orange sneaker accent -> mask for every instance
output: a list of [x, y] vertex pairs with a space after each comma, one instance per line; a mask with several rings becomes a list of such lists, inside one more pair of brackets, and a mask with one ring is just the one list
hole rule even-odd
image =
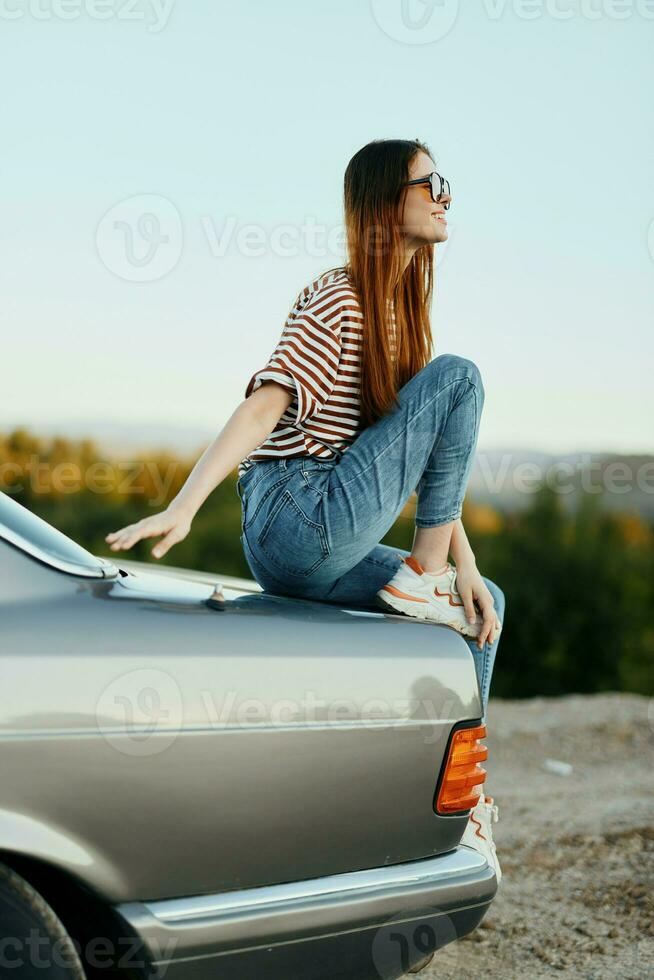
[[436, 586], [434, 589], [434, 594], [440, 597], [448, 597], [449, 605], [455, 607], [460, 607], [464, 606], [464, 602], [457, 602], [453, 601], [453, 594], [448, 592], [440, 592]]
[[471, 813], [470, 818], [471, 822], [476, 825], [475, 835], [479, 837], [484, 840], [487, 838], [481, 832], [481, 823], [473, 817]]
[[402, 591], [391, 585], [387, 584], [388, 585], [383, 586], [383, 591], [387, 591], [391, 593], [400, 598], [414, 602], [427, 603], [427, 600], [423, 598], [419, 598], [403, 593]]
[[413, 571], [420, 575], [425, 571], [416, 558], [411, 555], [404, 559], [407, 565], [412, 568]]

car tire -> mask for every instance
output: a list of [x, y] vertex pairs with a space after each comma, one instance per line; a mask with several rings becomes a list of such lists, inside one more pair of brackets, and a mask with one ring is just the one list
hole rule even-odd
[[28, 882], [4, 864], [0, 864], [0, 977], [10, 977], [16, 980], [80, 980], [86, 980], [86, 975], [73, 941], [52, 908]]

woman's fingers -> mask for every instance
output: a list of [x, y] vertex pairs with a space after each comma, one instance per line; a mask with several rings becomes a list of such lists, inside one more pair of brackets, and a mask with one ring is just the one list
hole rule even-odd
[[121, 537], [129, 530], [131, 526], [126, 526], [114, 532], [110, 533], [105, 536], [105, 541], [110, 543], [116, 540]]
[[474, 605], [472, 589], [468, 586], [464, 586], [460, 594], [463, 601], [466, 617], [469, 622], [474, 622], [476, 618], [476, 613]]
[[112, 550], [119, 550], [131, 548], [134, 543], [139, 540], [142, 534], [142, 530], [136, 525], [130, 525], [118, 532], [117, 536], [111, 545]]
[[152, 550], [153, 557], [159, 558], [164, 556], [174, 544], [178, 543], [183, 537], [176, 529], [173, 529], [159, 542], [155, 546]]
[[496, 624], [497, 619], [494, 608], [494, 601], [491, 593], [478, 599], [481, 609], [483, 620], [477, 640], [479, 648], [482, 649], [485, 642], [494, 643]]
[[165, 532], [166, 528], [162, 521], [156, 518], [145, 518], [135, 524], [127, 526], [106, 536], [105, 540], [111, 541], [110, 546], [112, 550], [118, 550], [129, 549], [138, 541], [144, 538], [156, 536]]
[[129, 549], [139, 540], [150, 537], [164, 535], [163, 540], [157, 543], [151, 552], [154, 557], [159, 558], [166, 554], [172, 546], [185, 538], [190, 529], [190, 521], [187, 516], [177, 511], [173, 512], [168, 510], [160, 514], [145, 518], [136, 523], [106, 535], [105, 540], [109, 542], [112, 550]]
[[128, 537], [133, 532], [133, 526], [129, 525], [107, 536], [105, 540], [109, 542], [112, 549], [116, 550], [124, 546], [124, 544]]

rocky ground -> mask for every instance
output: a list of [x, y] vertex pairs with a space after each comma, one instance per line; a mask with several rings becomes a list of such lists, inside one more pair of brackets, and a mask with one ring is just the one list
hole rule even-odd
[[[608, 694], [519, 701], [490, 700], [488, 715], [487, 791], [499, 806], [499, 821], [492, 826], [503, 873], [497, 897], [480, 927], [469, 936], [442, 949], [419, 976], [426, 980], [489, 977], [505, 980], [556, 977], [588, 980], [654, 978], [654, 700], [632, 695]], [[567, 776], [548, 771], [546, 759], [568, 762], [573, 768]]]

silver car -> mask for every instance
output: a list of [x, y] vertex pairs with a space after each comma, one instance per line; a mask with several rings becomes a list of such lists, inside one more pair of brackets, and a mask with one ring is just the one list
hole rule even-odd
[[[486, 756], [479, 689], [470, 648], [454, 629], [364, 608], [282, 597], [264, 592], [252, 581], [118, 560], [116, 564], [88, 552], [7, 495], [0, 493], [0, 725], [0, 975], [25, 978], [166, 977], [170, 980], [279, 980], [392, 979], [425, 967], [435, 950], [476, 928], [498, 889], [494, 872], [479, 852], [459, 844], [470, 813], [464, 798], [484, 774], [479, 762]], [[456, 755], [462, 738], [469, 749]]]

